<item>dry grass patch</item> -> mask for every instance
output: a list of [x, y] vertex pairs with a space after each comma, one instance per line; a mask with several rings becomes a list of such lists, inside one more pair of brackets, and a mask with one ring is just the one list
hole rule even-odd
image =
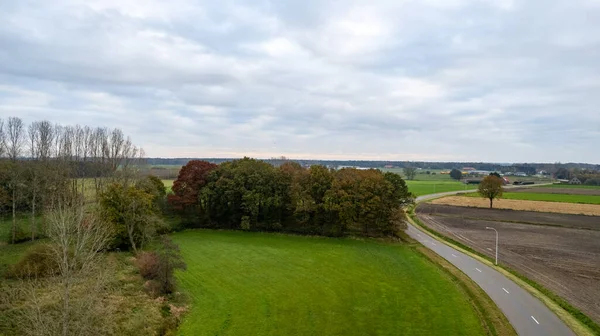
[[[523, 211], [531, 211], [557, 213], [570, 214], [579, 214], [595, 216], [600, 216], [600, 205], [592, 204], [584, 204], [551, 202], [539, 201], [517, 200], [500, 199], [494, 201], [494, 208], [499, 209], [507, 209]], [[468, 207], [489, 208], [489, 200], [481, 198], [458, 196], [449, 196], [431, 201], [432, 204], [436, 204], [458, 206]]]

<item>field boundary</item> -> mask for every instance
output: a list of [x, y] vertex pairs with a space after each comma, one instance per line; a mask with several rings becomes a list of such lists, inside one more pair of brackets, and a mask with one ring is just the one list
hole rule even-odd
[[433, 238], [486, 264], [501, 273], [526, 290], [535, 297], [539, 299], [553, 312], [571, 328], [577, 335], [586, 336], [600, 335], [600, 326], [579, 310], [551, 291], [534, 281], [529, 279], [518, 272], [504, 265], [494, 265], [493, 261], [487, 256], [424, 225], [414, 212], [416, 205], [409, 209], [407, 217], [410, 223], [414, 225]]
[[439, 266], [451, 279], [469, 299], [474, 309], [481, 320], [488, 335], [518, 335], [506, 317], [484, 290], [480, 287], [470, 278], [463, 272], [455, 266], [434, 252], [423, 246], [416, 246], [415, 250], [433, 263]]

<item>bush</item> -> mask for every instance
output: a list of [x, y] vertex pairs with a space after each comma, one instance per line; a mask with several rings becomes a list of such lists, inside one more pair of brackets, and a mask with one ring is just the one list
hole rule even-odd
[[[23, 230], [21, 226], [17, 225], [15, 235], [15, 239], [14, 243], [19, 243], [24, 242], [30, 240], [31, 236], [26, 232]], [[9, 244], [13, 244], [13, 239], [12, 241], [13, 236], [12, 225], [10, 229], [11, 230], [8, 230], [5, 237], [5, 241]]]
[[7, 273], [7, 277], [20, 278], [45, 277], [57, 274], [59, 266], [54, 257], [51, 247], [45, 243], [40, 245], [36, 245], [27, 250], [24, 256], [20, 259], [18, 263], [12, 266]]
[[143, 252], [139, 254], [136, 260], [136, 264], [141, 274], [147, 281], [144, 286], [151, 295], [156, 296], [173, 293], [175, 286], [174, 271], [177, 269], [186, 269], [186, 265], [180, 254], [179, 247], [167, 237], [163, 236], [160, 244], [156, 251], [150, 252]]
[[157, 254], [153, 252], [140, 252], [137, 257], [135, 263], [138, 268], [141, 275], [144, 279], [150, 280], [154, 279], [158, 276], [159, 268], [159, 258]]

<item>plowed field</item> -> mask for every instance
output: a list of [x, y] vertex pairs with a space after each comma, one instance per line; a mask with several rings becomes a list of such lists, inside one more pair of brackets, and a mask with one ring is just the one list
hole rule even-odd
[[417, 206], [417, 214], [422, 222], [435, 230], [480, 252], [493, 257], [494, 253], [495, 235], [493, 231], [484, 229], [488, 226], [493, 227], [499, 231], [499, 262], [508, 266], [551, 290], [585, 313], [600, 324], [600, 217], [506, 210], [494, 210], [431, 204], [426, 203]]

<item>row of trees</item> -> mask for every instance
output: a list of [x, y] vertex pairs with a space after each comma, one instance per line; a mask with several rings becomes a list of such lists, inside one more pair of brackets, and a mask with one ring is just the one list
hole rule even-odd
[[181, 169], [179, 176], [173, 186], [173, 194], [169, 196], [168, 201], [172, 209], [184, 215], [188, 221], [197, 226], [233, 229], [299, 232], [309, 234], [339, 236], [349, 233], [368, 235], [392, 235], [405, 226], [403, 206], [413, 202], [413, 195], [409, 193], [405, 182], [399, 175], [375, 170], [361, 170], [349, 168], [334, 171], [322, 166], [312, 166], [306, 169], [293, 162], [287, 162], [278, 167], [255, 159], [245, 158], [217, 165], [203, 161], [191, 161]]
[[37, 226], [36, 219], [41, 212], [56, 201], [56, 197], [68, 190], [73, 193], [85, 194], [87, 188], [90, 194], [99, 195], [108, 185], [116, 180], [128, 183], [135, 176], [134, 171], [143, 156], [143, 150], [133, 145], [130, 139], [119, 129], [96, 128], [85, 126], [65, 126], [53, 124], [48, 121], [36, 121], [26, 125], [19, 117], [11, 117], [6, 120], [0, 119], [0, 210], [11, 213], [13, 221], [10, 240], [12, 243], [27, 238], [20, 235], [17, 225], [17, 213], [29, 211], [31, 220], [31, 240], [35, 239]]

